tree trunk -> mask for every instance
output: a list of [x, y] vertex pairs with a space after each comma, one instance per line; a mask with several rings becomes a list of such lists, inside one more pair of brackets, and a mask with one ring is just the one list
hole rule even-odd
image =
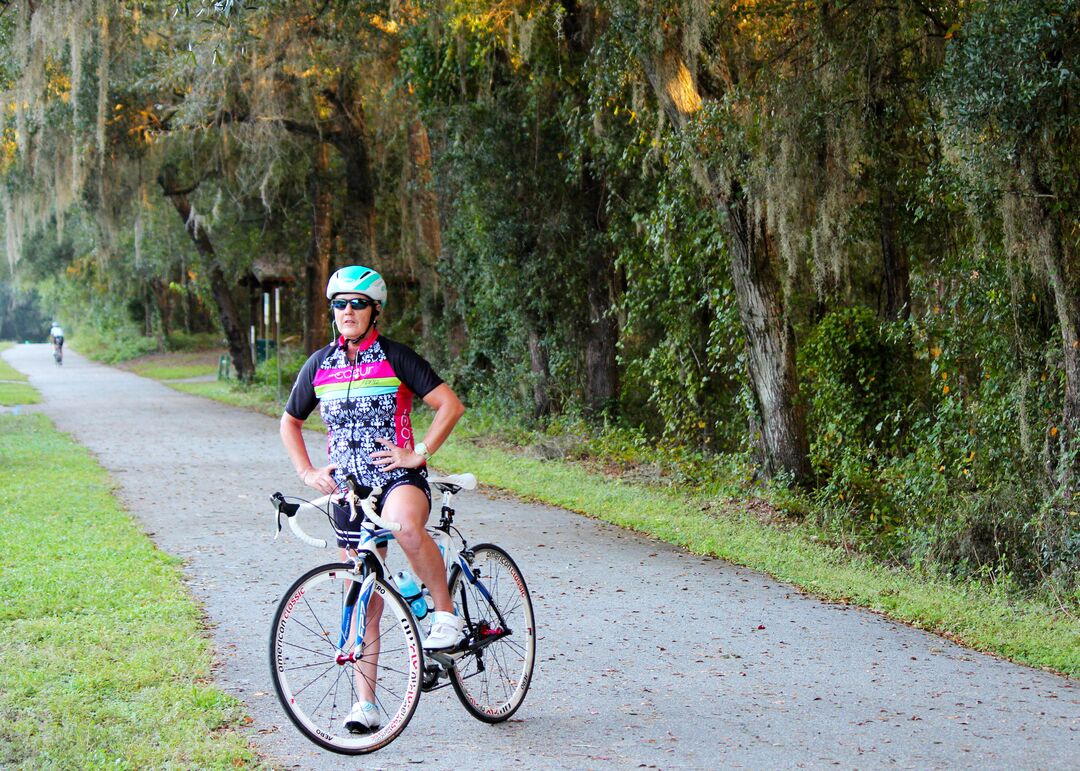
[[335, 102], [339, 114], [336, 119], [339, 129], [333, 135], [332, 141], [343, 157], [346, 187], [341, 228], [344, 254], [350, 263], [376, 267], [377, 257], [375, 221], [375, 186], [370, 163], [365, 110], [355, 84], [346, 78], [340, 85]]
[[412, 180], [415, 186], [413, 210], [418, 239], [428, 263], [434, 265], [442, 251], [441, 228], [439, 217], [438, 202], [434, 186], [432, 167], [432, 155], [428, 132], [420, 119], [414, 119], [409, 126], [408, 137], [409, 156], [412, 170]]
[[[616, 352], [619, 328], [614, 312], [616, 301], [616, 279], [615, 264], [606, 238], [593, 238], [584, 259], [588, 259], [587, 318], [584, 343], [585, 357], [585, 373], [584, 398], [586, 408], [592, 412], [600, 412], [611, 406], [618, 393], [618, 370]], [[564, 23], [567, 44], [577, 66], [584, 67], [594, 47], [596, 7], [573, 0], [568, 0], [563, 4], [567, 11]], [[607, 228], [606, 213], [608, 190], [604, 178], [598, 175], [591, 153], [586, 151], [581, 174], [582, 216], [591, 230], [603, 235]], [[588, 89], [582, 81], [575, 87], [575, 100], [582, 111], [588, 112]]]
[[192, 221], [192, 210], [187, 196], [188, 190], [179, 190], [173, 182], [171, 169], [167, 166], [162, 169], [158, 180], [163, 192], [172, 202], [208, 271], [208, 277], [235, 370], [239, 379], [249, 382], [254, 372], [254, 368], [242, 321], [211, 242], [205, 230]]
[[418, 267], [421, 327], [421, 336], [426, 336], [434, 330], [436, 318], [439, 314], [439, 286], [437, 264], [442, 251], [441, 230], [437, 199], [433, 182], [431, 149], [427, 129], [417, 117], [410, 122], [408, 133], [408, 155], [409, 163], [407, 179], [409, 183], [408, 208], [415, 231], [415, 254]]
[[883, 260], [885, 291], [885, 318], [891, 321], [907, 320], [910, 315], [911, 296], [910, 291], [910, 272], [908, 256], [900, 242], [896, 195], [892, 185], [893, 180], [887, 180], [879, 184], [878, 219], [879, 239]]
[[588, 288], [588, 304], [589, 320], [585, 342], [585, 404], [590, 411], [599, 412], [611, 406], [618, 392], [618, 375], [616, 353], [618, 334], [617, 320], [613, 314], [613, 272], [605, 260], [596, 260], [594, 274]]
[[[1073, 497], [1077, 492], [1080, 479], [1080, 261], [1064, 241], [1060, 218], [1062, 214], [1051, 211], [1045, 202], [1058, 199], [1041, 178], [1034, 158], [1024, 158], [1019, 169], [1020, 184], [1025, 188], [1029, 207], [1037, 224], [1034, 240], [1037, 257], [1041, 257], [1043, 271], [1053, 297], [1062, 343], [1065, 384], [1062, 412], [1062, 426], [1057, 427], [1062, 439], [1063, 456], [1070, 467], [1061, 469], [1066, 494]], [[1072, 450], [1078, 450], [1077, 455], [1069, 457]]]
[[809, 447], [805, 424], [805, 410], [801, 401], [796, 368], [796, 348], [794, 334], [785, 312], [780, 292], [780, 286], [768, 248], [763, 222], [755, 223], [740, 190], [736, 189], [726, 195], [723, 204], [726, 211], [730, 238], [731, 270], [742, 325], [747, 338], [749, 371], [761, 419], [762, 437], [767, 454], [766, 473], [770, 477], [781, 471], [788, 473], [799, 483], [810, 479]]
[[[748, 349], [748, 366], [752, 387], [759, 412], [766, 455], [766, 474], [787, 473], [797, 482], [806, 482], [810, 479], [809, 447], [804, 408], [801, 401], [796, 368], [796, 348], [793, 331], [784, 307], [779, 279], [769, 250], [763, 222], [756, 222], [742, 186], [736, 180], [724, 181], [709, 169], [705, 160], [699, 157], [695, 162], [695, 177], [725, 217], [731, 273]], [[702, 98], [692, 75], [678, 51], [671, 49], [657, 59], [644, 59], [642, 64], [661, 105], [676, 129], [684, 129], [695, 112], [701, 108]]]
[[882, 67], [870, 81], [872, 104], [872, 128], [880, 143], [876, 165], [875, 182], [878, 192], [878, 231], [883, 260], [885, 291], [885, 318], [892, 321], [907, 320], [910, 316], [910, 272], [908, 256], [900, 239], [898, 180], [900, 175], [896, 155], [902, 151], [902, 128], [890, 113], [888, 99], [896, 99], [897, 84], [903, 81], [899, 53], [901, 46], [900, 19], [898, 10], [894, 7], [884, 11], [888, 21], [888, 34], [877, 43], [885, 49]]
[[313, 206], [312, 238], [308, 262], [305, 273], [307, 289], [306, 297], [305, 351], [311, 353], [326, 344], [329, 326], [325, 290], [329, 279], [333, 250], [334, 235], [333, 230], [333, 192], [330, 176], [330, 146], [324, 142], [318, 142], [313, 153], [313, 169], [311, 177], [311, 191]]
[[157, 313], [161, 324], [161, 331], [164, 338], [172, 335], [174, 310], [172, 300], [172, 295], [169, 285], [160, 278], [154, 277], [148, 281], [152, 297], [157, 309]]
[[530, 368], [532, 375], [532, 387], [534, 407], [534, 417], [541, 417], [550, 413], [551, 409], [550, 386], [550, 373], [547, 353], [542, 340], [536, 329], [530, 326], [528, 333], [528, 347], [530, 358]]
[[[1062, 343], [1065, 378], [1061, 433], [1067, 459], [1070, 448], [1080, 451], [1080, 266], [1069, 260], [1061, 238], [1058, 221], [1039, 204], [1045, 218], [1042, 224], [1047, 234], [1041, 249], [1045, 273], [1053, 296]], [[1071, 469], [1065, 470], [1065, 485], [1070, 493], [1075, 492], [1080, 474], [1080, 456], [1071, 458]]]

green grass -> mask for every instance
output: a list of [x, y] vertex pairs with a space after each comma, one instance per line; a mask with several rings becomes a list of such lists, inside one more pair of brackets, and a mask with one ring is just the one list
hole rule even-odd
[[[26, 383], [27, 377], [13, 368], [4, 359], [0, 357], [0, 405], [9, 406], [40, 403], [40, 397], [37, 391]], [[0, 342], [0, 351], [12, 347], [13, 343], [9, 342]]]
[[[258, 758], [234, 729], [244, 718], [242, 703], [211, 685], [211, 651], [198, 608], [183, 586], [179, 561], [157, 550], [111, 495], [109, 479], [86, 450], [55, 430], [43, 415], [0, 415], [0, 491], [4, 509], [0, 514], [0, 749], [0, 768], [219, 768], [258, 764]], [[66, 494], [58, 501], [56, 479], [63, 479]]]
[[191, 378], [217, 374], [219, 361], [222, 351], [215, 349], [191, 350], [164, 354], [156, 353], [147, 354], [122, 362], [118, 366], [142, 376], [160, 380], [170, 380]]
[[[214, 381], [210, 382], [180, 383], [165, 383], [173, 388], [184, 392], [262, 413], [274, 417], [280, 417], [284, 408], [284, 400], [279, 401], [275, 394], [276, 388], [255, 384], [244, 387], [231, 381]], [[316, 410], [307, 420], [304, 427], [313, 430], [326, 430]], [[284, 396], [289, 394], [286, 386]]]
[[132, 371], [142, 376], [160, 380], [169, 380], [190, 378], [216, 374], [218, 370], [217, 365], [198, 364], [158, 365], [142, 364], [130, 367]]
[[[858, 604], [973, 648], [1080, 678], [1080, 619], [1041, 604], [1004, 597], [985, 584], [936, 580], [907, 571], [890, 569], [864, 556], [824, 543], [820, 532], [809, 525], [788, 522], [783, 528], [763, 523], [748, 511], [747, 501], [718, 503], [738, 485], [712, 484], [711, 489], [724, 495], [705, 495], [688, 486], [631, 482], [605, 475], [581, 463], [527, 457], [518, 445], [529, 442], [527, 433], [493, 425], [489, 414], [468, 414], [437, 456], [433, 465], [448, 472], [473, 471], [482, 482], [527, 499], [551, 504], [653, 536], [699, 554], [708, 554], [766, 573], [830, 601]], [[177, 389], [277, 416], [282, 407], [267, 388], [254, 387], [247, 391], [221, 383], [173, 384]], [[425, 409], [415, 416], [418, 432], [424, 431]], [[321, 429], [316, 412], [307, 425]], [[511, 437], [510, 443], [491, 439], [492, 434]]]

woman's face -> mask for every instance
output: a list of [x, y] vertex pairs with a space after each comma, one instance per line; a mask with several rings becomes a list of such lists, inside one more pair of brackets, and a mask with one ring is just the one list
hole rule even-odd
[[[349, 304], [343, 309], [333, 308], [334, 318], [339, 332], [347, 339], [354, 339], [368, 331], [374, 309], [373, 305], [360, 309], [354, 309]], [[350, 300], [356, 298], [368, 300], [367, 296], [357, 293], [343, 293], [335, 296], [334, 300]]]

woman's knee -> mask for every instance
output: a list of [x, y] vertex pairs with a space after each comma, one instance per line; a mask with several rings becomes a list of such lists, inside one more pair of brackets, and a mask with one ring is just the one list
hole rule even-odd
[[386, 519], [399, 524], [402, 528], [394, 535], [403, 548], [407, 550], [419, 545], [426, 534], [425, 528], [429, 512], [429, 504], [422, 490], [408, 485], [403, 485], [392, 490], [383, 506], [382, 516]]

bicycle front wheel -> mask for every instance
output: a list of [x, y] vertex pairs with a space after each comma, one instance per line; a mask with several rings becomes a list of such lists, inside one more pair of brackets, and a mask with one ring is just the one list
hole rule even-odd
[[523, 701], [531, 683], [535, 654], [536, 635], [533, 610], [529, 593], [520, 571], [510, 556], [499, 546], [483, 544], [472, 549], [473, 556], [469, 561], [472, 578], [456, 564], [450, 573], [449, 588], [457, 613], [466, 620], [465, 652], [450, 672], [450, 682], [463, 705], [476, 718], [489, 723], [503, 722], [515, 713]]
[[[370, 592], [361, 592], [365, 576], [346, 562], [316, 567], [297, 580], [281, 600], [274, 616], [270, 645], [271, 673], [277, 695], [289, 718], [308, 739], [327, 750], [350, 755], [366, 754], [386, 746], [403, 731], [415, 711], [421, 692], [423, 656], [415, 620], [396, 590], [377, 578], [370, 585]], [[349, 712], [361, 701], [373, 704], [358, 722]]]

